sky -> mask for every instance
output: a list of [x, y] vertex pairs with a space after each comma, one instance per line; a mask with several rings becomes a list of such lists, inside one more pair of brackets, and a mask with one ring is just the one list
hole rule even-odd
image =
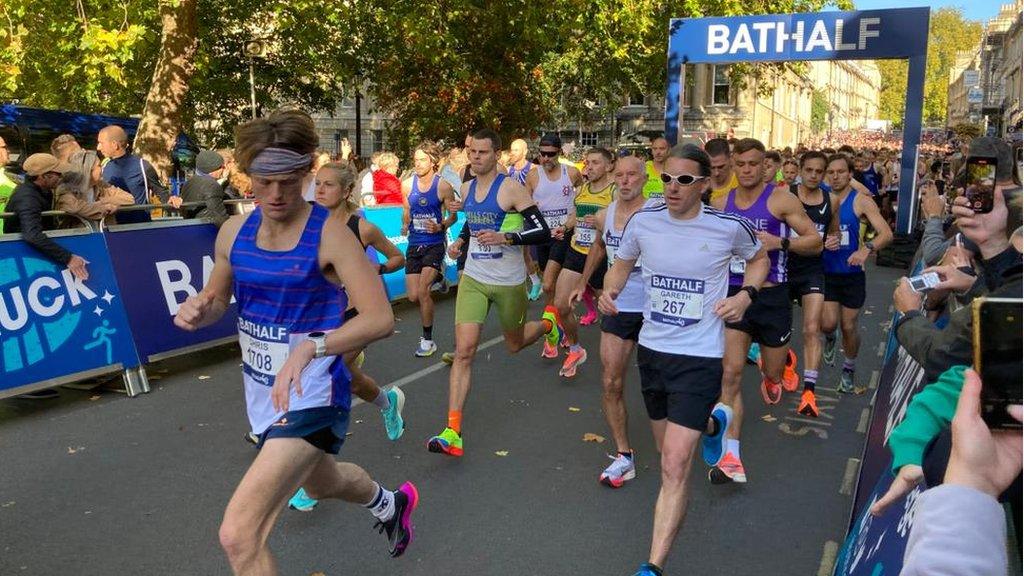
[[936, 9], [944, 7], [960, 7], [967, 19], [983, 22], [997, 15], [1001, 4], [1005, 3], [1010, 4], [1014, 0], [873, 0], [853, 0], [857, 9], [865, 10], [870, 9], [880, 9], [902, 7], [913, 7], [926, 6]]

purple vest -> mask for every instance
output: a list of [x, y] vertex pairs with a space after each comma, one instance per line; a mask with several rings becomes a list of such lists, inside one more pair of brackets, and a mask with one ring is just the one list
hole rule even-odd
[[[755, 202], [747, 209], [739, 209], [735, 204], [736, 189], [732, 189], [728, 194], [724, 211], [747, 218], [757, 231], [763, 231], [781, 238], [788, 237], [789, 233], [787, 224], [773, 215], [768, 208], [768, 199], [775, 186], [769, 183], [764, 189]], [[768, 251], [770, 267], [766, 281], [776, 284], [781, 284], [787, 282], [787, 255], [785, 251], [779, 250]], [[742, 286], [743, 275], [737, 269], [733, 268], [730, 275], [730, 285]]]

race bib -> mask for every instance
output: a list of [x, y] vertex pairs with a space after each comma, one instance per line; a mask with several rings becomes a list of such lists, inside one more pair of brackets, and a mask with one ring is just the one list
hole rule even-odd
[[417, 231], [424, 232], [428, 232], [428, 223], [436, 223], [436, 221], [433, 217], [427, 216], [417, 216], [412, 218], [413, 229]]
[[575, 232], [575, 241], [578, 246], [584, 248], [588, 248], [593, 245], [596, 235], [596, 228], [587, 225], [583, 223], [578, 223]]
[[732, 256], [731, 258], [729, 267], [730, 273], [735, 274], [741, 275], [745, 273], [746, 264], [746, 260], [737, 256]]
[[554, 228], [564, 226], [568, 218], [568, 209], [555, 209], [551, 210], [542, 211], [542, 215], [549, 227], [550, 228]]
[[499, 247], [501, 246], [481, 245], [474, 236], [471, 240], [470, 252], [469, 256], [475, 260], [483, 260], [498, 259], [502, 258], [502, 252]]
[[850, 247], [850, 231], [847, 229], [841, 229], [841, 247]]
[[683, 327], [695, 324], [701, 320], [703, 315], [705, 284], [703, 280], [689, 279], [658, 275], [652, 275], [650, 285], [650, 316], [652, 321], [670, 325]]
[[241, 348], [243, 364], [243, 372], [248, 375], [256, 382], [266, 386], [272, 386], [275, 378], [287, 359], [290, 351], [288, 330], [284, 327], [257, 323], [239, 318], [239, 343]]

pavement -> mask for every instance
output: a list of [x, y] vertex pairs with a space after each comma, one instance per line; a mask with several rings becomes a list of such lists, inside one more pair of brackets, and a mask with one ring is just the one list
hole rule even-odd
[[[653, 509], [659, 486], [659, 462], [642, 403], [635, 364], [627, 374], [629, 429], [638, 461], [638, 478], [617, 491], [596, 482], [614, 447], [600, 408], [599, 330], [596, 326], [582, 329], [582, 342], [591, 355], [574, 380], [558, 378], [559, 361], [541, 359], [539, 344], [513, 356], [506, 351], [492, 313], [474, 366], [473, 385], [464, 417], [465, 456], [458, 460], [427, 452], [425, 440], [445, 427], [448, 373], [439, 356], [420, 359], [412, 354], [419, 336], [418, 310], [399, 304], [395, 335], [369, 348], [365, 370], [381, 383], [399, 383], [407, 393], [405, 436], [389, 443], [378, 410], [363, 403], [353, 408], [349, 435], [339, 458], [359, 464], [384, 485], [394, 488], [407, 478], [417, 484], [422, 499], [414, 518], [417, 536], [402, 559], [391, 559], [368, 511], [341, 502], [323, 502], [311, 513], [284, 510], [269, 543], [284, 574], [523, 575], [629, 575], [648, 557]], [[237, 346], [229, 345], [150, 365], [151, 393], [130, 399], [114, 392], [60, 389], [61, 399], [48, 401], [0, 400], [0, 575], [206, 575], [231, 573], [216, 536], [226, 502], [257, 452], [241, 438], [247, 429]], [[868, 393], [842, 396], [834, 392], [840, 367], [823, 367], [818, 387], [821, 419], [797, 415], [798, 394], [787, 394], [779, 405], [768, 407], [759, 399], [757, 369], [748, 366], [743, 380], [747, 409], [741, 452], [749, 480], [746, 485], [712, 486], [699, 456], [690, 477], [692, 489], [687, 517], [667, 564], [666, 574], [830, 575], [837, 548], [845, 536], [875, 372], [879, 372], [893, 283], [900, 273], [890, 268], [869, 269], [868, 301], [860, 323], [863, 337], [857, 381]], [[434, 334], [441, 350], [451, 349], [454, 297], [440, 298]], [[603, 442], [584, 442], [587, 433], [605, 437]], [[542, 306], [532, 302], [531, 314], [539, 318]]]

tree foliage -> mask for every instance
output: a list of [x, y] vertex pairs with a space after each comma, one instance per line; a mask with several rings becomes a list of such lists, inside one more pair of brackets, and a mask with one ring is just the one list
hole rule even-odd
[[823, 132], [828, 126], [829, 102], [826, 93], [820, 89], [816, 89], [812, 92], [811, 115], [810, 126], [813, 133], [819, 134]]

